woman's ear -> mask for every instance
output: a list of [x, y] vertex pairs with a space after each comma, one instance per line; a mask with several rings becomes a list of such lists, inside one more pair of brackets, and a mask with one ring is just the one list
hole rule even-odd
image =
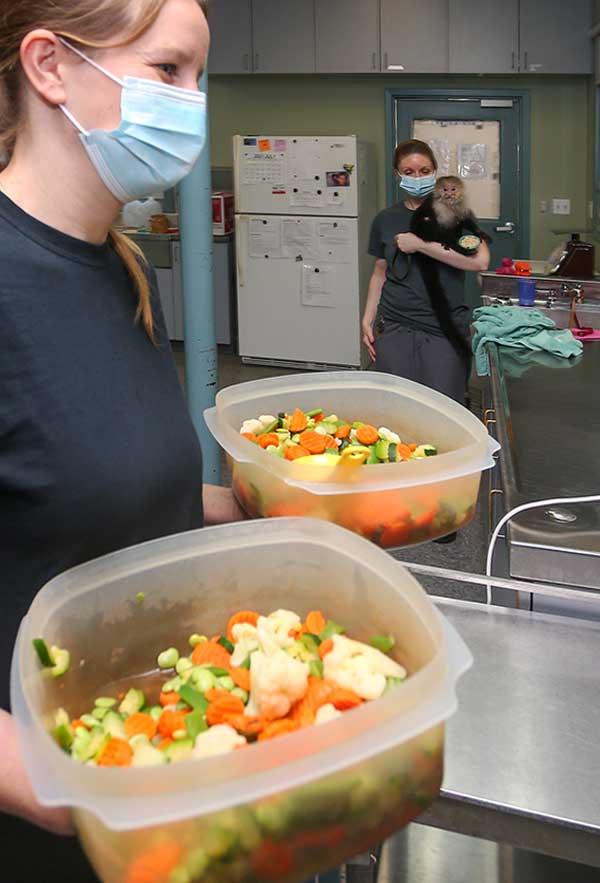
[[56, 35], [50, 31], [42, 29], [29, 32], [22, 42], [20, 49], [20, 59], [23, 70], [29, 82], [40, 97], [50, 104], [55, 106], [66, 103], [66, 91], [63, 76], [64, 58], [67, 51], [62, 45]]

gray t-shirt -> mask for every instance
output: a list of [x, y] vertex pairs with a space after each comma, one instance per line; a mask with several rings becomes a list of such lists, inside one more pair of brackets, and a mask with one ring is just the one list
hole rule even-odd
[[[410, 231], [412, 212], [402, 202], [380, 212], [372, 223], [369, 245], [369, 254], [387, 261], [387, 269], [379, 306], [379, 314], [383, 319], [440, 336], [445, 335], [434, 310], [415, 256], [407, 256], [398, 250], [395, 241], [396, 234]], [[461, 334], [468, 334], [470, 311], [464, 301], [465, 272], [437, 261], [440, 283], [446, 295], [447, 310], [454, 325]]]

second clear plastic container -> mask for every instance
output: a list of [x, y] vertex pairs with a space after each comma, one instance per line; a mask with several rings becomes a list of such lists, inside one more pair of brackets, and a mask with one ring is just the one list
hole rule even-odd
[[[411, 575], [402, 566], [374, 546], [340, 528], [309, 519], [282, 519], [212, 528], [170, 537], [113, 554], [58, 576], [42, 589], [22, 623], [14, 653], [11, 680], [12, 707], [29, 776], [38, 799], [47, 806], [72, 806], [79, 837], [100, 878], [107, 883], [138, 883], [149, 878], [155, 883], [262, 883], [266, 880], [291, 883], [338, 864], [382, 840], [423, 811], [438, 795], [443, 771], [444, 722], [456, 709], [455, 682], [473, 661], [464, 644]], [[153, 683], [157, 650], [172, 645], [184, 652], [191, 632], [220, 632], [234, 610], [250, 608], [268, 613], [283, 606], [304, 615], [314, 608], [344, 624], [352, 636], [365, 640], [374, 634], [394, 634], [397, 640], [396, 657], [412, 674], [402, 686], [336, 720], [226, 755], [153, 768], [107, 769], [79, 764], [59, 749], [47, 732], [56, 709], [63, 706], [74, 718], [98, 695], [114, 695], [131, 685], [144, 686]], [[39, 636], [71, 651], [71, 669], [60, 679], [45, 676], [37, 661], [30, 641]]]
[[[307, 516], [335, 522], [385, 548], [408, 545], [439, 537], [465, 526], [473, 517], [483, 470], [494, 466], [492, 455], [494, 443], [483, 424], [465, 408], [436, 391], [404, 379], [378, 372], [330, 372], [286, 376], [240, 384], [223, 390], [217, 394], [216, 407], [203, 412], [209, 429], [228, 455], [232, 473], [232, 485], [237, 498], [250, 517]], [[356, 467], [316, 465], [288, 462], [256, 446], [238, 434], [244, 419], [285, 411], [290, 413], [297, 407], [306, 410], [321, 408], [350, 421], [359, 420], [396, 431], [404, 442], [435, 444], [440, 454], [419, 460]]]

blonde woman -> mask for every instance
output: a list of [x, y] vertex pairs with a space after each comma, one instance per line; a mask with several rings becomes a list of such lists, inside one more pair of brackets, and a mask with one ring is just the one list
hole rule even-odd
[[[181, 393], [149, 267], [128, 241], [110, 230], [122, 204], [176, 184], [193, 166], [205, 139], [205, 102], [196, 85], [207, 58], [209, 35], [202, 2], [195, 0], [9, 0], [0, 11], [0, 139], [7, 161], [0, 175], [0, 411], [0, 708], [7, 708], [10, 657], [18, 625], [39, 588], [60, 571], [113, 550], [164, 535], [242, 517], [229, 490], [202, 487], [200, 448]], [[1, 819], [3, 880], [90, 881], [95, 877], [71, 841], [52, 838], [5, 814]], [[37, 807], [25, 778], [10, 714], [0, 710], [0, 809], [61, 833], [71, 831], [67, 815]]]

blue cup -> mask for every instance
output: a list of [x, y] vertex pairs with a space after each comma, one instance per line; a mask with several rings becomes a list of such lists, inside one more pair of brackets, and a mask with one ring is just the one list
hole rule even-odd
[[519, 305], [524, 306], [533, 306], [535, 302], [536, 281], [531, 279], [518, 279], [518, 297]]

